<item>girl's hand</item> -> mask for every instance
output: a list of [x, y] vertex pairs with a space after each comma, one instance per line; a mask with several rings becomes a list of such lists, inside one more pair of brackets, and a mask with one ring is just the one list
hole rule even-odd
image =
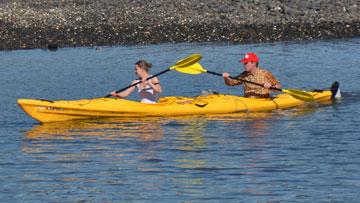
[[121, 97], [115, 92], [117, 91], [112, 91], [110, 94], [114, 97]]
[[132, 85], [138, 82], [139, 81], [133, 80], [131, 84]]
[[145, 85], [147, 85], [151, 87], [153, 86], [153, 82], [152, 84], [151, 78], [150, 80], [144, 80], [141, 82]]

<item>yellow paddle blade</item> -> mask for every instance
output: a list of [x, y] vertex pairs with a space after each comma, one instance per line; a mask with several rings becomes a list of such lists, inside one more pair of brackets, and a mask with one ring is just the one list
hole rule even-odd
[[175, 69], [189, 66], [194, 64], [198, 62], [202, 57], [200, 54], [193, 54], [188, 57], [183, 59], [176, 62], [176, 64], [171, 67], [170, 66], [170, 70], [171, 70]]
[[200, 74], [206, 72], [206, 70], [200, 65], [202, 64], [196, 63], [191, 65], [190, 66], [178, 68], [175, 68], [176, 71], [187, 74], [194, 74], [192, 75]]
[[282, 89], [282, 92], [289, 94], [295, 98], [301, 100], [311, 102], [315, 100], [311, 93], [305, 91], [293, 89]]

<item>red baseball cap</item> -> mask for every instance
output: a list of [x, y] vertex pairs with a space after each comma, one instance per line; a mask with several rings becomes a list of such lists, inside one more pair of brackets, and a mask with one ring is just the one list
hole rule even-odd
[[248, 54], [247, 52], [243, 59], [240, 60], [240, 62], [246, 64], [244, 63], [253, 62], [259, 62], [259, 59], [255, 53], [249, 52]]

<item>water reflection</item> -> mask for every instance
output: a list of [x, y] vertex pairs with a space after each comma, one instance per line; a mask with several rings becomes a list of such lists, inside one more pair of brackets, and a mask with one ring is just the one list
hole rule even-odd
[[36, 125], [30, 130], [24, 133], [28, 139], [60, 139], [69, 140], [78, 139], [86, 137], [96, 137], [99, 139], [103, 139], [110, 140], [119, 139], [123, 137], [135, 137], [140, 140], [145, 141], [154, 141], [162, 139], [164, 133], [163, 126], [165, 121], [163, 121], [159, 118], [115, 118], [111, 119], [82, 120], [77, 121], [57, 122], [47, 123]]
[[[265, 182], [267, 176], [277, 172], [265, 172], [269, 167], [268, 161], [275, 159], [276, 154], [266, 152], [269, 148], [268, 137], [277, 119], [285, 117], [303, 116], [314, 112], [317, 108], [300, 108], [291, 110], [254, 113], [241, 113], [237, 114], [166, 118], [120, 118], [73, 121], [67, 122], [49, 123], [35, 126], [25, 133], [27, 139], [22, 148], [24, 153], [29, 154], [34, 164], [33, 169], [39, 163], [53, 169], [56, 173], [57, 179], [53, 180], [50, 173], [32, 170], [24, 174], [23, 179], [31, 183], [38, 178], [51, 188], [51, 182], [55, 181], [59, 187], [66, 185], [76, 185], [80, 182], [90, 183], [102, 186], [116, 185], [124, 191], [129, 191], [135, 187], [139, 190], [155, 193], [160, 192], [165, 185], [178, 194], [185, 194], [194, 198], [211, 198], [213, 194], [203, 194], [203, 188], [216, 183], [219, 179], [223, 181], [236, 180], [240, 185], [231, 190], [234, 194], [253, 195], [259, 194], [268, 195], [270, 186]], [[87, 142], [93, 138], [114, 142]], [[86, 191], [95, 189], [89, 186], [78, 190]], [[134, 139], [142, 141], [129, 145]], [[87, 173], [96, 174], [90, 178], [86, 175]], [[164, 180], [163, 176], [170, 176], [171, 178]], [[161, 176], [153, 174], [166, 174]], [[129, 184], [135, 186], [129, 188]]]
[[[167, 120], [156, 118], [114, 118], [112, 119], [102, 119], [49, 123], [33, 126], [33, 128], [26, 132], [21, 148], [22, 153], [29, 161], [21, 177], [22, 181], [39, 194], [46, 194], [50, 191], [56, 194], [62, 194], [65, 188], [75, 188], [79, 195], [80, 200], [86, 198], [88, 194], [95, 194], [97, 189], [101, 190], [105, 188], [113, 190], [115, 185], [117, 189], [124, 191], [130, 191], [136, 188], [142, 188], [144, 192], [154, 188], [148, 185], [158, 185], [157, 181], [151, 182], [158, 176], [151, 176], [153, 172], [164, 173], [161, 167], [162, 157], [158, 155], [162, 145], [158, 141], [163, 139], [164, 130]], [[53, 202], [58, 202], [61, 200], [54, 198]]]
[[[280, 155], [276, 149], [279, 147], [274, 145], [274, 137], [270, 138], [273, 132], [278, 130], [278, 120], [282, 124], [284, 120], [292, 120], [296, 117], [306, 116], [313, 113], [319, 109], [312, 104], [305, 107], [278, 111], [251, 113], [242, 113], [223, 115], [217, 115], [207, 116], [197, 120], [188, 120], [183, 132], [177, 137], [181, 138], [182, 144], [178, 149], [185, 150], [176, 158], [178, 163], [177, 167], [186, 172], [181, 178], [177, 179], [177, 184], [182, 186], [183, 192], [189, 194], [195, 198], [199, 197], [211, 199], [212, 194], [205, 195], [200, 191], [202, 187], [210, 185], [220, 179], [224, 182], [235, 180], [240, 184], [229, 190], [234, 194], [240, 194], [248, 196], [259, 195], [271, 195], [272, 191], [272, 186], [266, 181], [277, 175], [279, 171], [287, 169], [279, 169], [271, 164], [271, 160], [278, 160]], [[222, 159], [215, 158], [217, 153], [223, 153]], [[201, 142], [196, 142], [193, 140], [201, 140]], [[219, 127], [219, 130], [213, 129]], [[220, 129], [222, 133], [218, 134]], [[288, 167], [285, 163], [284, 167]]]
[[176, 155], [174, 158], [174, 166], [178, 175], [172, 179], [172, 185], [176, 185], [175, 189], [177, 194], [185, 194], [189, 195], [193, 198], [201, 198], [205, 196], [201, 192], [201, 188], [207, 184], [206, 177], [195, 174], [204, 170], [209, 167], [207, 161], [207, 155], [206, 151], [209, 146], [208, 145], [204, 135], [205, 129], [209, 128], [207, 117], [201, 116], [195, 116], [193, 117], [189, 116], [187, 117], [181, 117], [174, 119], [173, 126], [171, 134], [174, 134], [174, 144]]
[[214, 121], [215, 120], [222, 121], [224, 128], [226, 128], [231, 131], [235, 131], [236, 133], [240, 133], [245, 136], [250, 138], [254, 137], [266, 135], [267, 130], [269, 123], [268, 125], [267, 119], [272, 119], [276, 118], [277, 114], [274, 112], [257, 112], [255, 113], [240, 113], [225, 115], [221, 115], [210, 117], [209, 119]]
[[174, 119], [178, 123], [177, 124], [182, 127], [177, 130], [178, 134], [176, 138], [178, 143], [179, 143], [178, 150], [185, 151], [191, 151], [200, 150], [204, 148], [206, 144], [206, 141], [204, 137], [204, 128], [206, 128], [207, 122], [207, 118], [199, 116], [197, 117], [185, 117], [181, 118], [181, 117]]

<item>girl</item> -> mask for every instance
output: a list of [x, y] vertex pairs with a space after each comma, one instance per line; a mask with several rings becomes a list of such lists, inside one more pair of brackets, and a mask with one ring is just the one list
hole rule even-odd
[[135, 87], [138, 89], [138, 94], [141, 98], [141, 102], [146, 103], [156, 103], [158, 100], [162, 91], [162, 87], [161, 86], [158, 78], [156, 77], [147, 80], [148, 77], [152, 77], [149, 74], [149, 70], [152, 66], [152, 64], [147, 62], [145, 60], [141, 60], [135, 63], [135, 73], [139, 78], [136, 80], [132, 81], [132, 84], [142, 81], [142, 82], [137, 85], [129, 88], [119, 93], [114, 92], [116, 91], [111, 92], [111, 96], [123, 98], [126, 97], [132, 93], [135, 89]]

